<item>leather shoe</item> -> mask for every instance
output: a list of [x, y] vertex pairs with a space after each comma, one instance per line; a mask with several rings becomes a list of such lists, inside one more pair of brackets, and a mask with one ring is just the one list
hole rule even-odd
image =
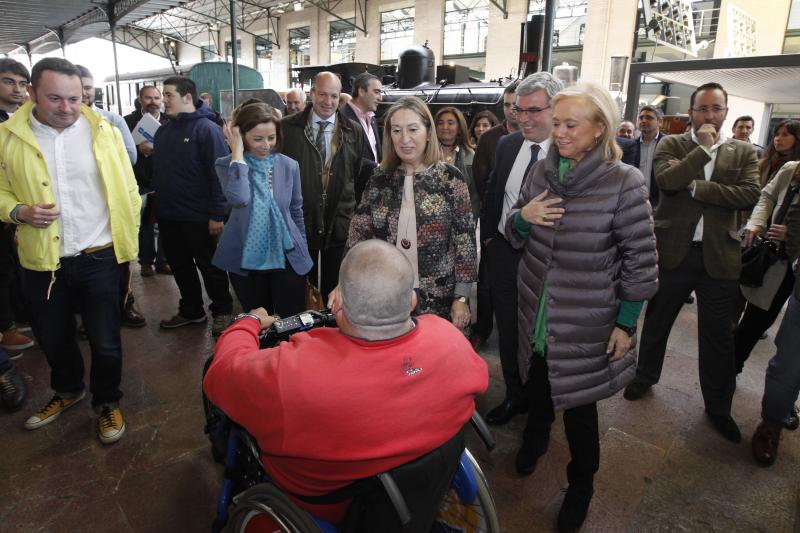
[[125, 306], [122, 313], [122, 325], [131, 328], [138, 328], [146, 325], [146, 320], [144, 316], [140, 314], [133, 304], [133, 302], [128, 301]]
[[155, 271], [157, 273], [167, 275], [173, 275], [173, 272], [169, 264], [165, 264], [160, 266], [156, 266]]
[[641, 398], [652, 386], [641, 381], [638, 379], [634, 379], [625, 389], [623, 395], [625, 399], [631, 401], [635, 401]]
[[539, 458], [546, 453], [549, 445], [549, 437], [540, 441], [532, 442], [523, 441], [522, 445], [516, 455], [515, 462], [516, 471], [521, 475], [526, 476], [532, 474], [535, 470]]
[[722, 415], [714, 414], [706, 410], [706, 413], [716, 430], [724, 436], [724, 437], [732, 442], [737, 443], [741, 442], [741, 434], [738, 426], [732, 417], [728, 415]]
[[593, 494], [593, 489], [592, 485], [570, 484], [559, 512], [557, 524], [559, 533], [571, 533], [579, 531], [585, 520]]
[[486, 422], [491, 425], [503, 425], [507, 423], [517, 414], [527, 412], [527, 406], [524, 402], [514, 401], [506, 398], [501, 404], [490, 410], [485, 418]]
[[775, 462], [780, 438], [781, 428], [764, 421], [762, 421], [757, 428], [752, 438], [751, 447], [754, 458], [761, 464], [765, 466], [770, 466]]
[[797, 429], [800, 425], [800, 419], [798, 416], [798, 407], [795, 405], [790, 413], [784, 422], [784, 428], [793, 431]]
[[153, 265], [149, 264], [142, 264], [141, 267], [141, 276], [144, 277], [151, 277], [155, 275], [155, 273]]

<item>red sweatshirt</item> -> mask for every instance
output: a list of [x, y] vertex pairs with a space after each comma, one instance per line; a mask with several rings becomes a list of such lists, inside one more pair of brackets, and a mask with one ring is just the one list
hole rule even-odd
[[[279, 486], [302, 495], [321, 495], [344, 486], [357, 479], [380, 473], [410, 461], [442, 445], [467, 423], [474, 409], [474, 397], [485, 392], [489, 381], [486, 363], [475, 354], [466, 338], [452, 324], [432, 314], [416, 318], [417, 327], [401, 337], [383, 341], [365, 341], [344, 335], [334, 328], [321, 328], [298, 334], [276, 347], [259, 351], [258, 340], [259, 324], [253, 319], [240, 319], [221, 336], [216, 346], [214, 360], [205, 378], [203, 386], [210, 400], [257, 439], [265, 468]], [[324, 513], [318, 506], [299, 505], [335, 522], [340, 522], [342, 512]]]

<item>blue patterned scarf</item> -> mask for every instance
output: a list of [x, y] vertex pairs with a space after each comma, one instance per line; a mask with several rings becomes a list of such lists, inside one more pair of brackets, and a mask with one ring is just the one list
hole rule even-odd
[[272, 174], [275, 158], [272, 154], [264, 159], [257, 159], [248, 152], [244, 156], [249, 169], [249, 173], [253, 194], [249, 225], [243, 249], [241, 268], [247, 270], [272, 270], [285, 268], [285, 251], [293, 248], [294, 244], [287, 228], [286, 223], [272, 195]]

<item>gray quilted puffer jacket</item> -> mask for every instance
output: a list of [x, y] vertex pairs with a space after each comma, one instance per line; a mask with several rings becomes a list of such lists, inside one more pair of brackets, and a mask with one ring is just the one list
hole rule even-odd
[[[609, 162], [603, 159], [600, 147], [588, 153], [577, 166], [566, 173], [563, 185], [558, 180], [558, 148], [553, 144], [546, 158], [536, 164], [526, 178], [517, 204], [507, 220], [506, 234], [514, 247], [524, 249], [518, 272], [519, 312], [519, 342], [518, 361], [523, 382], [527, 382], [535, 326], [543, 284], [547, 280], [547, 358], [549, 379], [555, 410], [562, 410], [586, 404], [611, 396], [621, 389], [634, 377], [636, 360], [635, 339], [629, 352], [620, 360], [609, 363], [606, 348], [616, 320], [621, 300], [638, 301], [650, 299], [657, 290], [657, 255], [651, 210], [643, 176], [639, 170], [619, 161]], [[534, 197], [546, 189], [550, 191], [547, 198], [560, 197], [566, 214], [552, 228], [532, 224], [529, 238], [524, 240], [513, 226], [516, 213]]]

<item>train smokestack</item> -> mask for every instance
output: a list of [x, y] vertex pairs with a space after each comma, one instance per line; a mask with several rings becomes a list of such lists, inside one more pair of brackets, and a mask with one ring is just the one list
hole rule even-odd
[[545, 41], [545, 15], [534, 15], [531, 20], [522, 24], [519, 66], [519, 77], [522, 78], [542, 70], [542, 53]]
[[435, 80], [435, 56], [432, 50], [427, 47], [427, 41], [424, 46], [417, 45], [413, 45], [399, 53], [397, 72], [397, 84], [398, 88], [405, 89], [413, 88], [423, 84], [432, 84]]

